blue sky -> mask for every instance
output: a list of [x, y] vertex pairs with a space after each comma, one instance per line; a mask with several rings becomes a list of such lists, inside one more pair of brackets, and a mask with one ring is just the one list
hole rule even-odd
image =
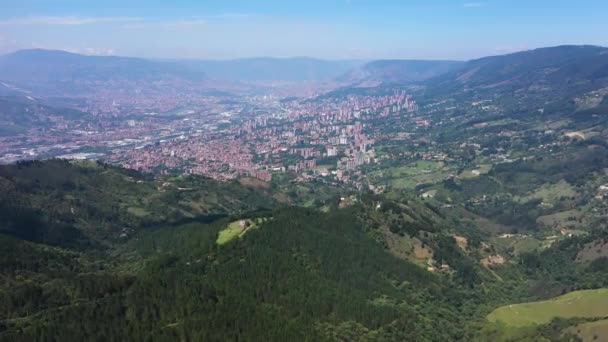
[[197, 1], [121, 0], [0, 0], [0, 54], [24, 48], [53, 48], [89, 54], [111, 54], [160, 58], [203, 58], [218, 59], [260, 56], [306, 56], [334, 59], [368, 59], [387, 58], [420, 59], [466, 59], [539, 47], [566, 44], [581, 44], [608, 45], [608, 0], [470, 0], [259, 0], [201, 0]]

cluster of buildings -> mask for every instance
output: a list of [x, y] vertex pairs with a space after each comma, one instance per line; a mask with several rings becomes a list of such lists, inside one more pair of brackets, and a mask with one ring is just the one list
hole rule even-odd
[[288, 102], [271, 101], [267, 98], [251, 103], [239, 110], [217, 117], [216, 126], [198, 134], [174, 136], [163, 141], [128, 150], [123, 149], [110, 156], [108, 160], [126, 167], [151, 172], [180, 172], [188, 174], [198, 174], [223, 180], [246, 176], [254, 177], [266, 181], [270, 181], [273, 172], [292, 172], [321, 177], [333, 175], [339, 180], [348, 180], [348, 174], [362, 165], [373, 162], [373, 145], [376, 140], [364, 131], [375, 118], [387, 115], [395, 115], [416, 110], [417, 106], [410, 96], [402, 92], [384, 96], [350, 96], [339, 98], [330, 97]]
[[[104, 161], [145, 172], [196, 174], [222, 180], [248, 176], [270, 182], [274, 172], [293, 172], [311, 177], [326, 177], [333, 174], [338, 180], [348, 180], [348, 175], [360, 166], [374, 161], [373, 146], [377, 137], [372, 128], [376, 118], [415, 112], [418, 108], [411, 96], [401, 91], [381, 96], [359, 95], [317, 97], [304, 100], [281, 101], [276, 97], [235, 97], [234, 101], [212, 96], [197, 96], [190, 92], [183, 93], [168, 91], [160, 93], [153, 87], [140, 89], [136, 86], [129, 91], [98, 89], [93, 97], [86, 98], [80, 105], [91, 117], [77, 126], [58, 128], [48, 134], [24, 135], [21, 140], [0, 140], [0, 152], [6, 152], [1, 158], [26, 159], [82, 153], [82, 149], [94, 150]], [[8, 151], [18, 152], [8, 156]]]

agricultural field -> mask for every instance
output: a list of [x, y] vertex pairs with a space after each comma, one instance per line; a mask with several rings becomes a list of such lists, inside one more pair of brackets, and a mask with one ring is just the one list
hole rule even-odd
[[461, 178], [465, 179], [476, 178], [480, 176], [480, 175], [487, 174], [492, 169], [492, 165], [490, 164], [481, 164], [473, 168], [465, 170], [458, 175]]
[[420, 160], [400, 167], [392, 167], [384, 169], [385, 170], [375, 172], [372, 176], [377, 179], [384, 180], [393, 187], [397, 189], [412, 189], [416, 187], [416, 185], [424, 183], [435, 183], [445, 179], [448, 173], [449, 169], [443, 162], [428, 161], [424, 160]]
[[490, 313], [486, 318], [491, 322], [501, 322], [508, 326], [518, 327], [522, 327], [534, 325], [546, 324], [555, 318], [593, 318], [608, 317], [608, 289], [598, 289], [596, 290], [588, 290], [576, 291], [545, 301], [507, 305], [499, 308]]
[[527, 253], [540, 250], [544, 248], [543, 241], [531, 236], [519, 235], [515, 235], [508, 237], [498, 237], [491, 239], [492, 243], [500, 248], [509, 252], [514, 255], [520, 255], [523, 253]]
[[514, 197], [515, 200], [521, 203], [526, 202], [530, 200], [537, 199], [541, 200], [545, 203], [551, 204], [553, 205], [558, 203], [561, 201], [567, 201], [578, 196], [578, 194], [573, 186], [569, 184], [569, 183], [562, 179], [556, 183], [550, 184], [545, 184], [532, 192], [527, 196], [518, 197]]

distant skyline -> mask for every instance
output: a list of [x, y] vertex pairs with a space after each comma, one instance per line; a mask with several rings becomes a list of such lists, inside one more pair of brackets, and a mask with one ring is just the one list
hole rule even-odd
[[116, 0], [91, 1], [1, 0], [0, 5], [0, 54], [22, 49], [36, 48], [57, 49], [86, 54], [134, 56], [152, 58], [180, 58], [227, 59], [262, 56], [279, 57], [303, 56], [328, 59], [444, 59], [463, 60], [542, 47], [569, 44], [608, 45], [608, 2], [596, 0], [582, 1], [550, 0], [482, 0], [478, 1], [440, 0], [309, 0], [305, 1], [271, 0], [254, 1], [240, 0], [206, 1]]

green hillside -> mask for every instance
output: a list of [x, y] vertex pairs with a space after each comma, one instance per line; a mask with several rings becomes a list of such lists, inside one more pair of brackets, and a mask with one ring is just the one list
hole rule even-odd
[[[389, 341], [484, 340], [497, 334], [485, 317], [498, 322], [509, 318], [509, 304], [540, 301], [570, 289], [607, 287], [604, 258], [576, 260], [587, 246], [600, 246], [605, 234], [598, 232], [557, 242], [552, 248], [531, 251], [499, 265], [489, 262], [499, 246], [486, 239], [487, 233], [431, 200], [424, 201], [402, 189], [379, 194], [363, 193], [346, 198], [339, 203], [320, 203], [310, 208], [277, 207], [263, 189], [253, 190], [236, 183], [221, 183], [198, 177], [157, 178], [96, 163], [53, 160], [1, 166], [0, 181], [3, 190], [0, 241], [0, 275], [0, 340], [129, 340], [385, 340]], [[529, 308], [524, 304], [513, 319], [539, 323], [525, 332], [530, 336], [552, 336], [549, 331], [565, 332], [586, 321], [569, 321], [557, 324], [547, 314], [559, 313], [554, 317], [602, 317], [603, 289], [568, 306], [578, 310], [570, 313], [559, 299], [556, 307]]]
[[[269, 209], [266, 195], [234, 183], [221, 183], [196, 177], [154, 179], [144, 175], [91, 162], [80, 163], [53, 160], [4, 166], [0, 170], [3, 193], [0, 271], [4, 280], [0, 288], [0, 340], [84, 340], [102, 338], [108, 340], [182, 339], [191, 340], [333, 340], [337, 339], [434, 340], [457, 340], [469, 334], [463, 319], [476, 316], [472, 303], [464, 303], [469, 289], [483, 278], [485, 272], [456, 247], [455, 241], [439, 231], [443, 218], [428, 207], [410, 199], [405, 202], [373, 195], [363, 196], [341, 210], [336, 203], [325, 210], [295, 208]], [[452, 266], [454, 273], [435, 274], [390, 251], [379, 225], [393, 224], [384, 234], [419, 234], [425, 230], [434, 234], [419, 238]], [[247, 234], [217, 243], [223, 231], [240, 220], [255, 222], [255, 229], [247, 229]], [[452, 309], [453, 305], [466, 307], [464, 317]], [[432, 329], [436, 321], [449, 327], [445, 330]]]
[[495, 310], [488, 316], [488, 320], [492, 322], [499, 321], [507, 325], [514, 326], [524, 326], [549, 323], [553, 318], [587, 318], [608, 317], [608, 289], [576, 291], [545, 301], [509, 305], [501, 307]]
[[0, 166], [0, 190], [4, 194], [0, 200], [0, 231], [28, 240], [55, 245], [77, 244], [94, 245], [127, 238], [141, 228], [161, 223], [177, 223], [186, 220], [209, 221], [221, 216], [273, 206], [275, 202], [264, 194], [242, 186], [237, 183], [221, 183], [200, 177], [154, 178], [137, 173], [94, 162], [71, 162], [59, 160], [41, 162], [36, 161]]
[[[242, 237], [218, 246], [215, 238], [228, 221], [223, 220], [210, 224], [193, 223], [141, 233], [127, 243], [116, 248], [113, 256], [94, 260], [85, 253], [76, 253], [11, 239], [5, 241], [21, 252], [11, 254], [11, 258], [29, 260], [27, 264], [13, 265], [11, 259], [4, 261], [4, 267], [19, 273], [3, 291], [4, 314], [2, 340], [49, 338], [83, 340], [102, 336], [106, 339], [187, 339], [200, 340], [235, 339], [258, 340], [329, 340], [345, 338], [403, 340], [460, 340], [464, 333], [461, 317], [448, 306], [462, 296], [442, 279], [417, 266], [394, 257], [367, 235], [357, 221], [354, 209], [347, 209], [328, 214], [302, 209], [286, 209], [273, 212], [273, 217]], [[432, 329], [438, 322], [449, 328], [444, 330]], [[39, 268], [42, 259], [46, 259], [44, 270]]]

